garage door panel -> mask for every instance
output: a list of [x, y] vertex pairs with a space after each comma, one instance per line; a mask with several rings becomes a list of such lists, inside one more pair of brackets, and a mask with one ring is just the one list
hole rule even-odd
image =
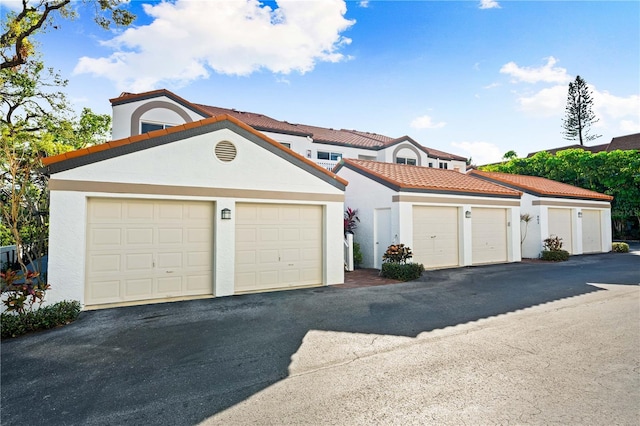
[[183, 228], [158, 228], [158, 243], [161, 245], [168, 245], [175, 244], [180, 245], [184, 243], [183, 234]]
[[[88, 242], [86, 300], [87, 304], [113, 303], [202, 294], [212, 294], [213, 203], [148, 200], [128, 200], [90, 199], [88, 207]], [[195, 215], [184, 214], [193, 211]]]
[[[235, 207], [237, 211], [236, 228], [236, 292], [259, 291], [322, 283], [322, 206], [313, 206], [258, 204], [239, 204]], [[251, 239], [250, 229], [257, 235], [257, 239]], [[303, 269], [310, 269], [308, 273]]]
[[506, 262], [508, 257], [507, 244], [507, 210], [500, 208], [474, 208], [472, 212], [472, 264], [479, 264]]
[[139, 220], [148, 220], [150, 221], [154, 219], [154, 207], [152, 203], [144, 202], [126, 202], [125, 207], [125, 219], [141, 221]]
[[126, 244], [131, 245], [137, 245], [146, 244], [150, 245], [153, 244], [153, 228], [128, 228], [124, 229], [125, 237]]
[[562, 240], [562, 249], [568, 251], [569, 253], [573, 253], [572, 244], [572, 213], [571, 209], [565, 208], [548, 208], [549, 236], [559, 236]]
[[602, 252], [601, 226], [601, 213], [597, 210], [582, 210], [582, 227], [583, 249], [583, 253], [587, 253]]
[[438, 207], [414, 206], [413, 211], [414, 219], [413, 246], [413, 261], [424, 264], [425, 268], [433, 268], [455, 266], [459, 265], [459, 239], [458, 234], [459, 222], [458, 207]]
[[97, 254], [89, 257], [89, 272], [94, 273], [116, 272], [116, 273], [121, 271], [121, 255], [115, 254]]

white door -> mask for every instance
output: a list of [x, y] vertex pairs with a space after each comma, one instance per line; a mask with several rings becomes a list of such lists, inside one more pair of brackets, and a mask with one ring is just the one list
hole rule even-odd
[[507, 213], [506, 209], [500, 208], [473, 208], [472, 213], [472, 264], [479, 264], [507, 262]]
[[562, 249], [570, 253], [573, 253], [572, 246], [572, 213], [571, 209], [565, 208], [548, 208], [549, 230], [549, 236], [559, 236], [562, 240]]
[[413, 206], [413, 262], [422, 263], [425, 268], [437, 268], [459, 266], [459, 215], [457, 207], [437, 207]]
[[254, 204], [236, 204], [235, 292], [240, 293], [297, 287], [319, 285], [323, 283], [322, 264], [323, 206], [303, 205]]
[[596, 210], [582, 210], [582, 231], [583, 253], [587, 253], [602, 252], [601, 233], [601, 222], [600, 211]]
[[213, 225], [213, 204], [200, 202], [91, 198], [88, 202], [86, 285], [86, 305], [93, 305], [189, 296], [213, 294], [212, 267]]
[[391, 209], [374, 209], [374, 268], [381, 269], [383, 255], [392, 243], [391, 218]]

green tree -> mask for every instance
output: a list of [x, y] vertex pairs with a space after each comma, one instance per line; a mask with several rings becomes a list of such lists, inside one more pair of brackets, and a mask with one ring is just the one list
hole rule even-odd
[[506, 160], [511, 160], [509, 159], [517, 158], [517, 154], [514, 150], [510, 150], [504, 154], [502, 158]]
[[[76, 17], [76, 12], [71, 0], [22, 0], [20, 11], [9, 11], [4, 18], [2, 24], [2, 32], [0, 36], [0, 55], [2, 59], [0, 69], [13, 68], [23, 65], [37, 52], [33, 37], [50, 27], [58, 30], [59, 25], [54, 25], [55, 18], [58, 16], [64, 19], [72, 19]], [[82, 0], [83, 5], [94, 9], [94, 20], [101, 27], [107, 29], [113, 24], [119, 26], [126, 26], [131, 24], [135, 18], [133, 14], [125, 9], [128, 0]]]
[[578, 140], [581, 146], [586, 141], [590, 141], [596, 139], [602, 135], [590, 135], [589, 132], [591, 125], [599, 121], [596, 117], [592, 110], [593, 103], [592, 92], [583, 78], [577, 76], [574, 82], [569, 83], [565, 113], [565, 117], [563, 121], [563, 137], [568, 140]]

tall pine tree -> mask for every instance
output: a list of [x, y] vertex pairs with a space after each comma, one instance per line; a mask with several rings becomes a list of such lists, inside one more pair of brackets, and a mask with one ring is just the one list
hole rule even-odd
[[596, 139], [602, 135], [590, 135], [589, 132], [591, 125], [599, 121], [596, 117], [592, 110], [593, 101], [592, 97], [592, 93], [584, 79], [579, 76], [577, 76], [574, 82], [569, 83], [567, 99], [567, 104], [565, 110], [565, 117], [563, 121], [563, 137], [568, 140], [578, 140], [582, 146], [585, 141], [590, 141]]

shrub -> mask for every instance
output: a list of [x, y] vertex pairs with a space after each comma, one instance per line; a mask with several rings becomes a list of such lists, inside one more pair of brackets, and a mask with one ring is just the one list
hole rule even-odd
[[344, 214], [344, 233], [353, 233], [357, 227], [360, 220], [358, 216], [358, 209], [347, 208]]
[[405, 263], [383, 262], [381, 270], [381, 275], [386, 278], [396, 279], [403, 281], [411, 281], [419, 278], [424, 270], [424, 265], [417, 263]]
[[612, 243], [612, 250], [613, 252], [624, 253], [628, 253], [629, 251], [629, 246], [627, 243], [621, 242], [616, 242]]
[[0, 272], [0, 293], [3, 297], [3, 302], [9, 312], [13, 311], [21, 314], [31, 310], [36, 302], [41, 305], [43, 303], [46, 291], [50, 286], [44, 282], [39, 280], [39, 274], [29, 271], [25, 275], [21, 272], [19, 273], [10, 269], [4, 272]]
[[382, 258], [384, 263], [398, 263], [403, 264], [412, 257], [412, 253], [411, 249], [403, 244], [391, 244], [387, 249]]
[[0, 326], [2, 338], [16, 337], [30, 332], [48, 329], [67, 324], [76, 320], [81, 310], [79, 301], [63, 301], [52, 305], [29, 311], [19, 314], [12, 312], [3, 312], [0, 316]]
[[360, 267], [358, 266], [362, 263], [363, 257], [363, 255], [361, 251], [360, 244], [354, 242], [353, 251], [353, 259], [355, 267]]
[[562, 238], [559, 237], [554, 235], [551, 235], [551, 236], [543, 241], [543, 243], [545, 250], [550, 251], [560, 251], [562, 248]]
[[567, 251], [563, 250], [543, 250], [541, 254], [541, 258], [542, 260], [551, 261], [565, 261], [569, 259], [569, 254]]

